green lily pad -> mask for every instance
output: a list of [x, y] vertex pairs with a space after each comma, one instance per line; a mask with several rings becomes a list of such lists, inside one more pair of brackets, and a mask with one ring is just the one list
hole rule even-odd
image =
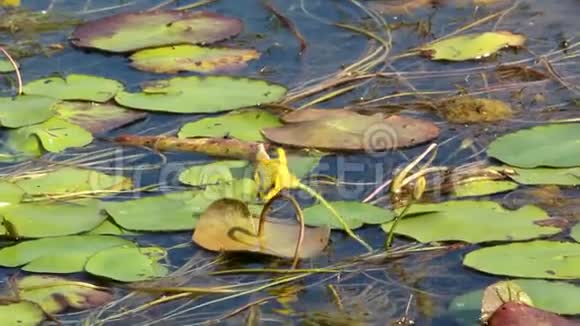
[[580, 242], [580, 223], [576, 225], [575, 225], [570, 232], [570, 236], [575, 240], [578, 242]]
[[207, 44], [219, 41], [236, 35], [242, 31], [242, 22], [238, 19], [222, 16], [214, 13], [199, 11], [195, 12], [179, 11], [146, 11], [144, 12], [123, 13], [99, 19], [79, 25], [72, 34], [72, 41], [75, 46], [93, 48], [113, 52], [127, 52], [140, 49], [176, 44]]
[[[509, 281], [520, 286], [528, 295], [534, 303], [534, 307], [559, 314], [564, 314], [569, 315], [580, 314], [580, 286], [564, 282], [529, 279], [518, 279]], [[454, 311], [469, 311], [476, 321], [479, 317], [479, 313], [483, 295], [483, 290], [475, 290], [455, 298], [450, 305], [449, 310]]]
[[413, 146], [423, 143], [438, 137], [439, 133], [439, 128], [431, 122], [401, 116], [393, 115], [386, 117], [381, 114], [367, 116], [354, 113], [350, 113], [346, 116], [323, 118], [288, 124], [280, 127], [263, 129], [263, 136], [270, 141], [284, 145], [296, 147], [335, 151], [382, 151]]
[[261, 129], [265, 128], [281, 126], [282, 125], [278, 117], [266, 111], [258, 109], [249, 109], [242, 111], [238, 111], [217, 117], [206, 118], [188, 123], [182, 127], [178, 134], [179, 138], [200, 137], [214, 137], [218, 138], [231, 137], [247, 141], [263, 141], [264, 139], [261, 133]]
[[68, 280], [64, 278], [44, 275], [34, 275], [24, 277], [15, 282], [15, 288], [18, 292], [18, 298], [36, 303], [41, 306], [46, 313], [53, 314], [61, 312], [70, 307], [77, 310], [83, 310], [97, 307], [111, 301], [114, 297], [110, 292], [99, 288], [92, 284]]
[[[227, 160], [223, 161], [220, 161], [207, 164], [195, 165], [183, 171], [179, 176], [179, 182], [193, 186], [203, 186], [221, 183], [228, 182], [243, 176], [243, 170], [252, 168], [248, 161], [238, 160]], [[242, 173], [235, 173], [235, 170], [240, 170]]]
[[536, 168], [530, 169], [512, 168], [515, 172], [515, 174], [509, 174], [508, 176], [519, 183], [527, 185], [551, 185], [574, 186], [580, 185], [580, 167], [575, 167], [571, 168]]
[[4, 219], [4, 224], [9, 223], [11, 227], [11, 232], [18, 237], [31, 238], [62, 236], [76, 234], [91, 230], [100, 224], [106, 219], [106, 215], [101, 212], [100, 203], [95, 200], [85, 200], [81, 202], [67, 203], [23, 203], [9, 206], [2, 211]]
[[[381, 224], [391, 221], [395, 216], [393, 212], [387, 209], [368, 204], [355, 201], [336, 201], [329, 202], [336, 211], [343, 217], [349, 228], [354, 229], [361, 227], [365, 224]], [[343, 227], [324, 205], [318, 204], [307, 208], [303, 210], [305, 224], [315, 226], [327, 225], [334, 229], [343, 229]]]
[[74, 74], [70, 74], [66, 78], [54, 77], [40, 79], [27, 83], [24, 87], [24, 93], [31, 95], [40, 95], [55, 98], [62, 100], [81, 100], [99, 102], [105, 102], [113, 98], [117, 93], [123, 89], [123, 85], [118, 81], [97, 76]]
[[27, 128], [20, 128], [16, 129], [5, 130], [5, 139], [2, 148], [3, 152], [0, 156], [0, 162], [19, 162], [34, 158], [40, 157], [44, 151], [37, 137], [31, 137], [29, 133], [25, 130]]
[[0, 97], [0, 124], [5, 127], [12, 128], [17, 128], [32, 125], [43, 122], [52, 117], [54, 113], [51, 109], [57, 102], [57, 100], [48, 97], [32, 95], [22, 95], [14, 98]]
[[132, 282], [143, 281], [165, 276], [168, 272], [167, 268], [159, 264], [158, 260], [162, 258], [166, 254], [164, 249], [156, 247], [146, 248], [139, 248], [132, 246], [119, 246], [102, 250], [90, 257], [85, 266], [85, 270], [91, 274], [123, 282]]
[[528, 168], [541, 167], [571, 167], [580, 166], [580, 123], [564, 123], [560, 124], [551, 124], [522, 130], [502, 136], [497, 139], [490, 144], [487, 153], [490, 156], [515, 167]]
[[178, 45], [151, 49], [147, 49], [139, 51], [130, 56], [132, 66], [140, 70], [158, 73], [176, 73], [182, 71], [190, 71], [202, 73], [211, 73], [233, 71], [245, 67], [248, 61], [256, 59], [260, 57], [260, 53], [253, 49], [215, 48], [204, 47], [192, 45]]
[[0, 181], [0, 209], [16, 204], [20, 202], [24, 194], [24, 190], [18, 186], [12, 183]]
[[289, 171], [298, 178], [302, 178], [308, 175], [312, 170], [318, 166], [320, 162], [323, 157], [323, 154], [311, 153], [313, 154], [306, 154], [290, 153], [287, 157]]
[[420, 48], [421, 53], [433, 60], [462, 61], [480, 59], [488, 57], [500, 50], [509, 47], [522, 47], [526, 40], [525, 36], [518, 34], [514, 34], [508, 31], [498, 31], [494, 32], [489, 32], [469, 34], [452, 37], [443, 40], [435, 41]]
[[[529, 205], [516, 210], [507, 210], [496, 202], [488, 201], [465, 200], [463, 201], [450, 201], [434, 204], [413, 204], [407, 211], [404, 217], [397, 225], [395, 233], [411, 237], [421, 242], [444, 241], [462, 241], [472, 243], [507, 240], [511, 241], [531, 239], [554, 234], [561, 232], [561, 228], [537, 225], [535, 222], [548, 219], [548, 214], [538, 207]], [[391, 223], [382, 225], [386, 233], [391, 229]]]
[[49, 196], [49, 197], [68, 194], [81, 193], [85, 194], [89, 193], [93, 194], [101, 192], [107, 192], [107, 195], [115, 191], [120, 191], [130, 189], [133, 185], [131, 179], [118, 175], [109, 175], [98, 171], [86, 169], [70, 167], [64, 167], [52, 171], [41, 173], [31, 175], [15, 182], [17, 186], [24, 190], [26, 194], [34, 196]]
[[195, 76], [177, 77], [170, 79], [151, 82], [142, 87], [143, 91], [139, 93], [120, 92], [114, 99], [121, 105], [132, 108], [153, 111], [180, 113], [208, 113], [226, 111], [278, 101], [285, 95], [286, 89], [282, 86], [259, 80], [227, 76], [209, 76], [205, 77]]
[[190, 191], [173, 193], [120, 202], [108, 202], [105, 206], [107, 213], [122, 227], [129, 230], [146, 231], [173, 231], [192, 230], [195, 226], [201, 209], [196, 203], [195, 197], [197, 194]]
[[7, 247], [0, 249], [0, 266], [11, 267], [16, 267], [25, 265], [22, 269], [29, 272], [50, 273], [72, 273], [82, 271], [88, 257], [100, 250], [111, 247], [126, 245], [133, 245], [130, 241], [117, 237], [111, 236], [87, 235], [77, 236], [70, 236], [39, 239], [21, 242], [13, 246]]
[[59, 117], [69, 122], [77, 125], [92, 133], [104, 133], [131, 123], [142, 119], [146, 117], [147, 113], [127, 109], [116, 105], [107, 103], [103, 104], [88, 102], [77, 102], [63, 101], [58, 103], [54, 106], [54, 110]]
[[19, 131], [22, 133], [22, 136], [26, 135], [29, 137], [37, 137], [45, 150], [55, 153], [61, 152], [69, 148], [82, 147], [92, 142], [93, 138], [91, 133], [80, 127], [57, 117], [53, 117], [42, 123], [21, 128]]
[[40, 306], [38, 304], [28, 301], [20, 301], [22, 302], [0, 304], [0, 325], [35, 326], [41, 325], [42, 322], [46, 320], [47, 316]]
[[454, 186], [453, 192], [454, 196], [459, 197], [466, 197], [481, 196], [495, 194], [510, 191], [518, 188], [518, 184], [514, 182], [510, 181], [484, 180], [475, 180], [459, 184]]
[[14, 72], [15, 70], [13, 66], [8, 60], [0, 59], [0, 73], [5, 73]]
[[99, 225], [85, 234], [90, 235], [134, 235], [138, 233], [136, 233], [126, 230], [113, 223], [110, 219], [107, 219]]
[[580, 243], [578, 243], [537, 240], [530, 242], [505, 244], [476, 250], [467, 254], [464, 259], [463, 264], [467, 266], [483, 272], [498, 275], [504, 275], [516, 277], [533, 278], [560, 279], [575, 279], [580, 278]]
[[225, 198], [236, 199], [246, 203], [255, 201], [258, 194], [258, 187], [253, 179], [244, 178], [242, 179], [237, 179], [230, 182], [207, 186], [203, 192], [196, 196], [196, 201], [201, 209], [204, 210], [213, 202], [219, 199]]

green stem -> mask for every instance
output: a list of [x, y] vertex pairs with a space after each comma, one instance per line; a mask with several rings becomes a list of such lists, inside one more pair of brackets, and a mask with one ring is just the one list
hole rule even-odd
[[385, 246], [387, 251], [390, 249], [394, 240], [394, 236], [396, 228], [399, 222], [406, 213], [410, 207], [411, 205], [412, 204], [408, 204], [401, 212], [401, 213], [396, 216], [393, 223], [390, 228]]
[[347, 234], [366, 248], [369, 252], [373, 251], [372, 247], [363, 240], [356, 235], [350, 228], [346, 222], [334, 208], [330, 203], [329, 203], [319, 194], [311, 188], [301, 183], [298, 186], [298, 188], [306, 192], [315, 198], [323, 204], [334, 216], [339, 222]]

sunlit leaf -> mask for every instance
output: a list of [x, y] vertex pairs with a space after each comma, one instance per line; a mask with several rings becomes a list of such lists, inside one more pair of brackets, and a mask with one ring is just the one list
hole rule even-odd
[[0, 209], [7, 207], [20, 202], [25, 192], [22, 188], [12, 183], [0, 181]]
[[[355, 201], [335, 201], [329, 203], [335, 208], [344, 219], [352, 230], [360, 227], [364, 224], [381, 224], [391, 221], [394, 217], [394, 213], [387, 209]], [[306, 224], [315, 226], [326, 225], [335, 229], [342, 229], [343, 227], [323, 204], [318, 204], [304, 209], [304, 218]]]
[[563, 279], [573, 279], [580, 278], [580, 243], [537, 240], [532, 242], [514, 243], [483, 248], [471, 252], [466, 255], [463, 262], [467, 266], [491, 274], [530, 278]]
[[28, 301], [23, 301], [12, 303], [10, 302], [0, 303], [0, 325], [29, 326], [36, 326], [41, 324], [47, 317], [45, 313], [40, 306], [35, 303]]
[[[132, 108], [153, 111], [181, 113], [206, 113], [226, 111], [277, 101], [285, 95], [286, 89], [282, 86], [259, 80], [226, 76], [210, 76], [204, 77], [191, 76], [187, 77], [176, 77], [171, 79], [154, 81], [142, 86], [142, 92], [138, 93], [120, 92], [114, 99], [121, 105]], [[223, 95], [227, 91], [227, 96]]]
[[460, 184], [454, 185], [453, 189], [453, 193], [455, 197], [466, 197], [481, 196], [495, 194], [510, 191], [518, 188], [518, 184], [514, 182], [510, 181], [498, 180], [472, 180], [474, 181], [461, 182]]
[[178, 45], [172, 46], [142, 50], [130, 56], [132, 66], [140, 70], [158, 73], [176, 73], [182, 71], [191, 71], [203, 73], [211, 73], [233, 71], [245, 67], [248, 61], [259, 58], [260, 54], [256, 50], [250, 49], [218, 48], [213, 48], [190, 45]]
[[167, 268], [159, 264], [158, 260], [162, 258], [167, 253], [161, 248], [156, 247], [148, 248], [139, 248], [132, 246], [119, 246], [105, 249], [98, 252], [89, 258], [85, 266], [85, 270], [91, 274], [123, 282], [132, 282], [143, 281], [165, 276], [168, 272]]
[[564, 123], [562, 124], [553, 124], [535, 127], [528, 129], [521, 130], [500, 137], [490, 144], [487, 151], [488, 155], [513, 166], [524, 168], [531, 168], [543, 166], [548, 167], [571, 167], [580, 166], [580, 123]]
[[39, 124], [21, 128], [19, 132], [30, 137], [38, 137], [44, 149], [48, 151], [57, 153], [69, 148], [80, 147], [84, 146], [92, 142], [93, 138], [91, 133], [80, 127], [57, 117], [53, 117], [48, 120]]
[[232, 112], [222, 116], [206, 118], [185, 124], [180, 130], [178, 135], [180, 138], [197, 137], [215, 137], [220, 138], [227, 137], [231, 137], [247, 141], [263, 141], [264, 139], [261, 133], [261, 129], [280, 126], [281, 124], [278, 117], [266, 111], [258, 109], [248, 109], [248, 110]]
[[66, 78], [54, 77], [40, 79], [27, 83], [24, 87], [24, 94], [39, 95], [56, 98], [62, 100], [80, 100], [100, 102], [106, 102], [115, 96], [115, 94], [123, 89], [123, 85], [118, 81], [101, 77], [88, 75], [70, 74]]
[[82, 271], [88, 257], [100, 250], [111, 247], [126, 245], [133, 245], [130, 241], [122, 238], [111, 236], [88, 235], [82, 236], [71, 236], [48, 238], [19, 242], [18, 244], [0, 249], [0, 266], [11, 267], [16, 267], [24, 265], [23, 270], [32, 272], [51, 273], [70, 273]]
[[41, 306], [44, 311], [50, 314], [58, 313], [70, 308], [78, 310], [83, 310], [98, 307], [112, 300], [114, 296], [110, 292], [99, 288], [94, 285], [77, 281], [72, 281], [64, 278], [44, 275], [25, 276], [14, 283], [20, 299], [34, 302]]
[[4, 219], [4, 223], [10, 223], [12, 230], [17, 236], [27, 238], [35, 238], [61, 236], [75, 234], [91, 230], [100, 224], [106, 219], [106, 215], [101, 212], [99, 202], [95, 200], [85, 200], [81, 202], [67, 203], [23, 203], [9, 206], [2, 211]]
[[[293, 220], [284, 220], [269, 218], [265, 223], [262, 236], [258, 237], [258, 219], [251, 215], [245, 203], [235, 200], [223, 199], [212, 203], [209, 207], [201, 216], [196, 227], [193, 237], [194, 242], [204, 248], [213, 251], [243, 251], [256, 252], [281, 257], [292, 258], [294, 254], [299, 235], [299, 225]], [[318, 255], [327, 245], [331, 229], [325, 227], [319, 228], [306, 228], [301, 249], [298, 257], [306, 258]]]
[[222, 16], [218, 14], [208, 12], [168, 11], [145, 11], [137, 12], [123, 13], [91, 21], [78, 26], [72, 34], [72, 41], [76, 46], [94, 48], [114, 52], [126, 52], [140, 49], [167, 45], [188, 43], [193, 44], [208, 44], [237, 35], [242, 30], [242, 22], [238, 19]]
[[[403, 219], [398, 223], [394, 233], [411, 237], [421, 242], [442, 241], [463, 241], [473, 243], [506, 240], [523, 240], [536, 238], [561, 232], [561, 228], [537, 225], [535, 222], [550, 218], [546, 212], [535, 206], [525, 206], [517, 210], [507, 210], [497, 203], [490, 201], [463, 200], [465, 201], [450, 201], [434, 204], [413, 204], [406, 212]], [[383, 224], [383, 228], [387, 233], [391, 228], [391, 223]]]
[[489, 32], [469, 34], [456, 36], [441, 40], [437, 40], [420, 48], [421, 52], [433, 60], [439, 60], [460, 61], [487, 58], [503, 48], [512, 47], [522, 47], [526, 40], [525, 36], [518, 34], [514, 34], [508, 31], [497, 31], [495, 32]]
[[45, 121], [54, 115], [54, 113], [51, 109], [56, 104], [57, 100], [48, 97], [32, 95], [22, 95], [13, 98], [5, 97], [0, 97], [0, 124], [5, 127], [16, 128], [36, 124]]
[[144, 118], [148, 115], [146, 113], [123, 108], [113, 104], [103, 104], [88, 102], [77, 102], [63, 101], [58, 103], [54, 106], [54, 110], [59, 117], [69, 122], [77, 125], [92, 133], [104, 133]]

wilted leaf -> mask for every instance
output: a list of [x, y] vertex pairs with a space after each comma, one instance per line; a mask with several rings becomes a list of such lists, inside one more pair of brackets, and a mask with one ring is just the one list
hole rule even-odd
[[290, 124], [275, 128], [267, 128], [263, 130], [264, 136], [269, 140], [276, 143], [285, 145], [325, 150], [370, 151], [382, 151], [408, 147], [420, 144], [436, 138], [439, 134], [439, 128], [431, 122], [396, 115], [385, 117], [379, 113], [372, 116], [366, 116], [357, 114], [342, 118], [320, 119]]
[[55, 77], [40, 79], [27, 83], [24, 87], [24, 93], [31, 95], [39, 95], [56, 98], [62, 100], [81, 100], [99, 102], [105, 102], [113, 98], [117, 93], [123, 89], [123, 85], [119, 81], [96, 76], [75, 74], [71, 74], [65, 78]]
[[259, 58], [260, 54], [256, 50], [250, 49], [218, 48], [213, 48], [190, 45], [178, 45], [172, 46], [142, 50], [130, 56], [132, 66], [140, 70], [158, 73], [176, 73], [182, 71], [190, 71], [202, 73], [210, 73], [234, 71], [241, 68], [245, 67], [248, 61]]
[[91, 143], [93, 139], [92, 134], [84, 129], [74, 124], [72, 124], [58, 117], [53, 117], [41, 123], [21, 128], [18, 132], [22, 133], [21, 137], [25, 135], [28, 137], [38, 137], [42, 145], [47, 151], [57, 153], [69, 148], [81, 147]]
[[160, 80], [149, 83], [142, 87], [143, 91], [138, 93], [119, 92], [115, 98], [118, 103], [127, 107], [144, 110], [181, 113], [206, 113], [226, 111], [277, 101], [285, 95], [286, 89], [282, 86], [259, 80], [226, 76], [210, 76], [204, 77], [191, 76], [187, 77], [177, 77], [166, 80]]
[[166, 255], [165, 250], [157, 247], [145, 248], [139, 248], [132, 246], [119, 246], [104, 249], [96, 253], [90, 257], [85, 266], [85, 270], [91, 274], [112, 279], [117, 281], [128, 282], [132, 282], [143, 281], [167, 275], [168, 270], [157, 262]]
[[40, 196], [54, 196], [78, 193], [92, 193], [121, 191], [132, 188], [132, 182], [129, 178], [118, 175], [109, 175], [98, 171], [86, 169], [69, 167], [64, 167], [55, 170], [36, 174], [32, 174], [15, 182], [15, 184], [25, 191], [27, 195]]
[[520, 243], [514, 243], [483, 248], [471, 252], [466, 255], [463, 262], [467, 266], [491, 274], [530, 278], [563, 279], [573, 279], [580, 278], [580, 244], [578, 243], [536, 240], [536, 241]]
[[575, 167], [571, 168], [535, 168], [531, 169], [515, 168], [511, 168], [515, 173], [507, 175], [512, 179], [522, 184], [529, 185], [554, 185], [573, 186], [580, 185], [580, 167]]
[[[284, 220], [268, 218], [264, 226], [263, 233], [260, 238], [257, 233], [258, 229], [258, 218], [251, 216], [246, 204], [237, 200], [223, 199], [212, 203], [200, 218], [193, 235], [193, 241], [202, 247], [212, 251], [245, 251], [261, 253], [279, 257], [293, 258], [299, 235], [299, 226], [294, 220]], [[318, 255], [327, 245], [331, 229], [324, 227], [320, 228], [306, 228], [301, 249], [298, 256], [302, 258], [308, 258]]]
[[480, 320], [487, 322], [493, 313], [505, 303], [512, 302], [522, 303], [530, 306], [534, 306], [532, 299], [529, 296], [516, 282], [510, 281], [500, 281], [489, 286], [484, 290], [481, 305], [481, 315]]
[[100, 306], [112, 300], [113, 296], [111, 293], [92, 284], [69, 280], [64, 278], [44, 275], [25, 276], [15, 282], [19, 298], [25, 300], [37, 303], [46, 313], [53, 314], [61, 312], [69, 308], [69, 307], [78, 310], [83, 310]]
[[57, 103], [54, 107], [54, 110], [59, 117], [71, 123], [75, 124], [92, 133], [104, 133], [144, 118], [148, 115], [146, 113], [127, 109], [113, 104], [102, 104], [87, 102], [76, 102], [65, 101]]
[[93, 229], [105, 220], [107, 216], [102, 213], [98, 200], [85, 200], [81, 202], [66, 203], [23, 203], [9, 206], [2, 211], [5, 226], [8, 222], [15, 237], [35, 238], [61, 236], [81, 233]]
[[35, 303], [26, 301], [12, 303], [8, 302], [0, 304], [0, 325], [29, 326], [38, 326], [45, 320], [47, 316], [40, 306]]
[[518, 34], [514, 34], [508, 31], [497, 31], [495, 32], [490, 32], [469, 34], [457, 36], [441, 40], [437, 40], [420, 48], [421, 52], [433, 60], [439, 60], [460, 61], [487, 58], [503, 48], [512, 47], [522, 47], [526, 40], [525, 36]]
[[488, 323], [489, 326], [528, 326], [535, 325], [558, 326], [576, 326], [580, 325], [580, 322], [566, 319], [558, 315], [535, 308], [521, 303], [511, 302], [501, 305], [491, 317]]
[[232, 112], [222, 116], [205, 118], [192, 122], [188, 123], [181, 128], [178, 135], [180, 138], [197, 137], [214, 137], [218, 138], [231, 137], [247, 141], [263, 141], [264, 139], [261, 133], [261, 129], [280, 126], [281, 124], [278, 117], [266, 111], [258, 109], [249, 109], [247, 110]]
[[455, 197], [468, 197], [481, 196], [495, 194], [510, 191], [518, 188], [518, 184], [510, 181], [496, 180], [473, 180], [454, 185], [453, 189], [453, 193]]
[[188, 43], [189, 44], [208, 44], [237, 35], [242, 30], [242, 21], [208, 12], [166, 11], [148, 11], [150, 12], [124, 13], [95, 20], [78, 26], [72, 34], [72, 41], [75, 46], [93, 48], [113, 52], [127, 52], [140, 49], [167, 45]]
[[[465, 200], [463, 201], [450, 201], [434, 204], [413, 204], [406, 212], [403, 219], [396, 226], [395, 233], [411, 237], [421, 242], [442, 241], [462, 241], [473, 243], [507, 240], [526, 240], [548, 235], [552, 235], [561, 232], [561, 228], [539, 226], [535, 222], [539, 220], [544, 220], [548, 218], [548, 213], [535, 206], [525, 206], [517, 210], [507, 210], [497, 203], [490, 201]], [[391, 228], [391, 223], [383, 224], [383, 228], [387, 233]]]
[[552, 124], [521, 130], [500, 137], [491, 143], [487, 151], [488, 155], [513, 166], [525, 168], [532, 168], [541, 166], [552, 167], [569, 167], [580, 166], [580, 123], [565, 123], [561, 124]]
[[48, 97], [31, 95], [22, 95], [13, 98], [5, 97], [0, 97], [0, 124], [5, 127], [12, 128], [16, 128], [36, 124], [45, 121], [54, 115], [51, 109], [56, 104], [57, 100]]
[[[394, 217], [394, 213], [387, 209], [355, 201], [336, 201], [329, 202], [332, 206], [346, 222], [351, 229], [355, 229], [360, 227], [364, 224], [381, 224], [391, 221]], [[315, 226], [326, 225], [335, 229], [343, 229], [343, 227], [323, 204], [318, 204], [307, 208], [303, 212], [306, 224]]]
[[504, 120], [511, 118], [513, 113], [511, 107], [507, 104], [501, 101], [495, 99], [477, 98], [466, 96], [460, 96], [441, 103], [439, 111], [445, 119], [452, 123], [475, 123], [492, 122]]
[[11, 267], [16, 267], [24, 265], [23, 270], [32, 272], [51, 273], [72, 273], [82, 271], [88, 257], [100, 250], [111, 247], [126, 245], [132, 245], [132, 242], [118, 237], [109, 236], [89, 235], [80, 236], [71, 236], [48, 238], [19, 242], [18, 244], [0, 249], [0, 266]]

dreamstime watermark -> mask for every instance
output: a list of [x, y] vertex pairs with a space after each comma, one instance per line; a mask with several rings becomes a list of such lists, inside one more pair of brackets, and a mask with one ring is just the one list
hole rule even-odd
[[386, 122], [382, 122], [371, 125], [363, 134], [362, 139], [362, 145], [365, 153], [374, 157], [380, 157], [384, 156], [391, 151], [398, 148], [399, 144], [399, 138], [396, 130], [387, 123]]

